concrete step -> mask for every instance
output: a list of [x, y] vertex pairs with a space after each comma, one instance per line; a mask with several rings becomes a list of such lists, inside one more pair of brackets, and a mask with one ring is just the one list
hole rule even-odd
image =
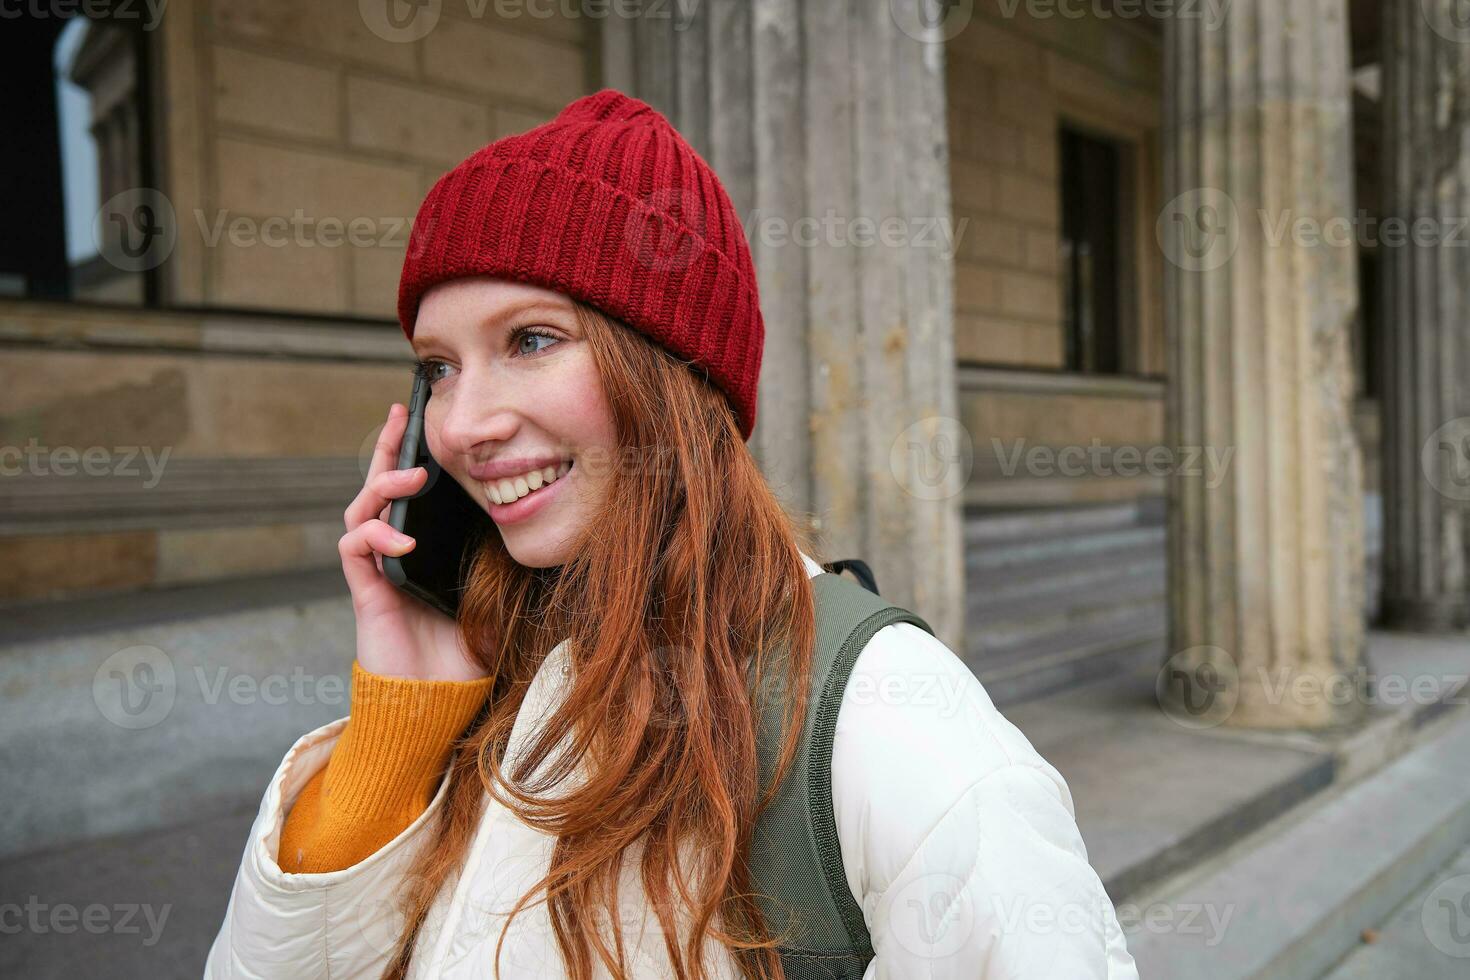
[[1165, 535], [1157, 507], [1131, 501], [1123, 504], [1026, 510], [971, 517], [966, 530], [967, 660], [998, 703], [1017, 703], [1127, 667], [1141, 659], [1160, 657], [1165, 615]]
[[1137, 526], [1098, 531], [1083, 535], [1064, 535], [1023, 539], [999, 544], [979, 545], [966, 549], [966, 575], [982, 574], [988, 570], [1009, 569], [1050, 560], [1069, 558], [1079, 563], [1098, 560], [1120, 551], [1153, 547], [1162, 552], [1165, 546], [1165, 528], [1152, 526]]
[[1079, 562], [1069, 556], [1019, 567], [1006, 567], [980, 570], [967, 576], [968, 610], [973, 613], [989, 615], [1006, 613], [1020, 603], [1030, 601], [1065, 601], [1096, 588], [1124, 580], [1143, 580], [1162, 583], [1166, 582], [1166, 557], [1162, 549], [1151, 544], [1142, 548], [1126, 549], [1092, 560]]
[[1023, 633], [991, 643], [982, 642], [982, 631], [979, 626], [972, 630], [966, 653], [980, 666], [1007, 664], [1021, 665], [1036, 658], [1086, 648], [1098, 643], [1131, 636], [1141, 633], [1161, 634], [1164, 626], [1164, 612], [1162, 602], [1155, 601], [1130, 606], [1116, 610], [1106, 607], [1077, 611], [1080, 621], [1035, 636]]
[[1106, 677], [1143, 669], [1154, 669], [1164, 658], [1165, 639], [1161, 632], [1149, 624], [1125, 636], [1101, 638], [1096, 641], [1045, 654], [1038, 654], [1016, 664], [993, 664], [976, 672], [995, 705], [1008, 707], [1041, 698]]
[[1017, 644], [983, 647], [973, 644], [964, 658], [997, 704], [1011, 704], [1052, 694], [1070, 685], [1086, 682], [1108, 673], [1128, 670], [1143, 662], [1155, 668], [1163, 661], [1164, 627], [1161, 608], [1140, 610], [1116, 620], [1083, 624], [1025, 640]]
[[1119, 504], [1067, 507], [1042, 507], [1021, 510], [967, 511], [964, 524], [966, 547], [1065, 535], [1074, 535], [1133, 526], [1141, 522], [1139, 505], [1133, 501]]
[[[1123, 904], [1118, 913], [1125, 922], [1139, 910], [1170, 911], [1177, 927], [1166, 929], [1134, 928], [1128, 940], [1141, 976], [1188, 980], [1294, 980], [1319, 976], [1358, 943], [1362, 929], [1380, 922], [1437, 868], [1448, 862], [1470, 836], [1470, 780], [1448, 776], [1462, 773], [1470, 751], [1470, 711], [1459, 705], [1433, 713], [1408, 750], [1360, 779], [1336, 781], [1332, 787], [1238, 841], [1222, 853]], [[1186, 912], [1193, 928], [1183, 928]]]
[[1416, 746], [1425, 727], [1465, 702], [1467, 636], [1429, 636], [1377, 631], [1370, 633], [1367, 661], [1373, 677], [1384, 683], [1366, 722], [1350, 731], [1306, 732], [1255, 731], [1224, 726], [1206, 729], [1184, 724], [1158, 708], [1154, 689], [1163, 653], [1112, 670], [1092, 683], [1071, 685], [1049, 695], [1006, 706], [1005, 714], [1067, 779], [1091, 862], [1115, 901], [1137, 901], [1137, 896], [1186, 869], [1204, 864], [1243, 838], [1326, 789], [1367, 778]]
[[1002, 618], [971, 615], [970, 642], [985, 656], [1007, 656], [1009, 651], [1026, 648], [1042, 652], [1063, 650], [1072, 636], [1080, 637], [1083, 642], [1120, 621], [1142, 621], [1162, 624], [1166, 615], [1163, 591], [1157, 587], [1140, 589], [1133, 583], [1125, 581], [1110, 589], [1101, 589], [1073, 597], [1068, 601], [1052, 601], [1041, 608], [1018, 609], [1016, 614]]
[[989, 622], [1022, 620], [1051, 613], [1060, 607], [1085, 609], [1138, 598], [1157, 598], [1166, 594], [1167, 577], [1162, 556], [1151, 560], [1141, 559], [1116, 565], [1101, 562], [1048, 576], [1026, 577], [1004, 586], [972, 590], [966, 606], [968, 621], [978, 625]]
[[1470, 840], [1465, 848], [1427, 878], [1414, 893], [1375, 927], [1374, 933], [1331, 970], [1321, 980], [1463, 980], [1470, 972]]

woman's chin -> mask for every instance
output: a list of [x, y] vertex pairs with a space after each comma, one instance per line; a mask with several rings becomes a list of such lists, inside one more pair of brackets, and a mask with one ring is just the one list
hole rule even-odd
[[510, 526], [500, 528], [502, 540], [510, 556], [520, 565], [531, 568], [548, 568], [562, 565], [566, 559], [563, 535], [555, 528]]

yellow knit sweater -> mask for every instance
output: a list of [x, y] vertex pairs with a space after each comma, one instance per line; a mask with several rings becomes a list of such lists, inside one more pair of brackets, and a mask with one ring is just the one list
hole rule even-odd
[[327, 763], [305, 786], [284, 821], [277, 864], [288, 873], [312, 873], [341, 870], [365, 859], [394, 838], [427, 808], [446, 767], [453, 745], [490, 694], [491, 678], [468, 681], [430, 681], [390, 677], [369, 672], [353, 661], [350, 718]]

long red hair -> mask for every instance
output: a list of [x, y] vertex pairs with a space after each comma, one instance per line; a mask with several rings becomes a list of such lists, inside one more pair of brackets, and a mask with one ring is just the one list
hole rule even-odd
[[[752, 701], [748, 666], [784, 693], [782, 748], [774, 780], [785, 774], [798, 746], [815, 634], [813, 592], [799, 551], [815, 554], [807, 525], [790, 517], [759, 472], [722, 394], [666, 349], [580, 302], [576, 309], [611, 408], [623, 456], [596, 462], [614, 468], [609, 493], [564, 566], [536, 570], [516, 564], [493, 532], [474, 558], [458, 620], [468, 648], [494, 679], [491, 697], [452, 755], [447, 797], [430, 842], [407, 880], [406, 924], [385, 977], [402, 978], [428, 910], [448, 875], [463, 863], [487, 792], [556, 840], [548, 872], [515, 906], [512, 917], [543, 894], [569, 977], [592, 978], [595, 956], [615, 979], [628, 975], [615, 895], [625, 852], [635, 841], [649, 909], [657, 916], [675, 977], [704, 980], [706, 936], [728, 948], [745, 978], [783, 978], [774, 938], [754, 899], [747, 856], [755, 822], [774, 785], [758, 785], [756, 737], [761, 705]], [[513, 722], [538, 664], [563, 639], [573, 666], [569, 691], [507, 774], [501, 768]], [[550, 791], [576, 768], [583, 772], [574, 789]], [[532, 784], [528, 778], [554, 753], [553, 763]], [[611, 922], [611, 938], [598, 932], [599, 920]], [[503, 935], [494, 952], [497, 976]]]

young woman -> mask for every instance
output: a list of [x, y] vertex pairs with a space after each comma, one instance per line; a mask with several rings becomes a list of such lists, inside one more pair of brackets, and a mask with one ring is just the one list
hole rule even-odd
[[419, 489], [424, 470], [393, 470], [407, 412], [393, 404], [362, 491], [347, 509], [340, 551], [358, 625], [350, 716], [301, 737], [268, 785], [206, 973], [210, 977], [724, 977], [824, 976], [1137, 980], [1113, 908], [1088, 862], [1065, 781], [999, 713], [957, 655], [909, 622], [883, 626], [861, 650], [843, 693], [829, 763], [841, 875], [871, 939], [872, 959], [846, 974], [810, 961], [794, 970], [752, 896], [750, 840], [763, 796], [757, 765], [757, 716], [746, 671], [773, 678], [788, 701], [781, 760], [794, 758], [815, 641], [814, 577], [824, 572], [748, 454], [764, 332], [748, 242], [716, 175], [658, 112], [613, 90], [575, 100], [550, 124], [488, 145], [439, 180], [418, 212], [401, 281], [399, 316], [432, 389], [425, 429], [434, 458], [485, 507], [496, 528], [474, 560], [457, 622], [416, 601], [383, 578], [380, 559], [415, 546], [384, 523], [388, 501]]

